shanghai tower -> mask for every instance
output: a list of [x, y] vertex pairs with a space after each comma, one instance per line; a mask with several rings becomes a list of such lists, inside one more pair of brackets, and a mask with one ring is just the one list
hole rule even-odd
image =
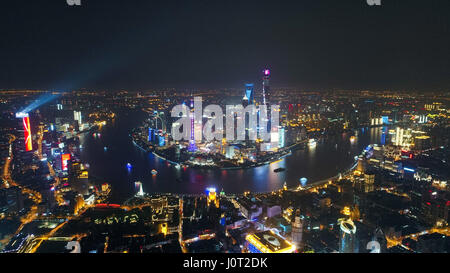
[[263, 91], [262, 89], [263, 97], [263, 105], [268, 105], [270, 101], [270, 87], [269, 83], [270, 75], [270, 70], [268, 69], [264, 69], [263, 72]]

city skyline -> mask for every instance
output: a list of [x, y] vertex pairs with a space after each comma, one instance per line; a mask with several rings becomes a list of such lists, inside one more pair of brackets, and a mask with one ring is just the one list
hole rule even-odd
[[[278, 259], [287, 265], [300, 265], [309, 253], [450, 253], [450, 5], [450, 1], [357, 0], [237, 1], [195, 0], [58, 0], [28, 1], [18, 0], [5, 3], [0, 11], [0, 251], [5, 256], [14, 253], [113, 253], [150, 255], [158, 265], [186, 270], [280, 270]], [[332, 267], [348, 264], [343, 254]], [[111, 263], [98, 260], [100, 266]]]

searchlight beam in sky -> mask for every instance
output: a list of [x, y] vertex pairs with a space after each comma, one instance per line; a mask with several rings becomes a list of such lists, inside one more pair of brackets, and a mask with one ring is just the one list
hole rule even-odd
[[18, 114], [23, 115], [32, 111], [47, 103], [60, 96], [60, 94], [58, 93], [45, 93], [37, 98], [37, 99], [27, 106], [17, 113], [16, 116], [16, 118]]

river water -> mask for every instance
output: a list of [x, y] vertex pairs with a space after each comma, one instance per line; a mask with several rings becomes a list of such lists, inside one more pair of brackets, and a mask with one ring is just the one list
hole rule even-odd
[[[146, 117], [145, 113], [138, 111], [119, 112], [116, 120], [103, 127], [99, 132], [100, 136], [96, 137], [89, 133], [80, 137], [82, 146], [81, 157], [84, 163], [89, 163], [90, 175], [110, 184], [112, 188], [112, 202], [122, 202], [136, 193], [134, 181], [142, 181], [144, 193], [187, 193], [191, 194], [203, 193], [207, 187], [215, 187], [219, 192], [222, 188], [226, 193], [241, 193], [245, 191], [264, 192], [280, 189], [286, 181], [287, 187], [295, 187], [299, 185], [299, 178], [306, 177], [310, 183], [334, 176], [353, 165], [355, 156], [359, 155], [364, 148], [370, 144], [381, 143], [384, 139], [383, 128], [359, 129], [356, 141], [350, 143], [350, 134], [344, 134], [330, 138], [318, 143], [316, 147], [293, 151], [291, 155], [275, 163], [255, 168], [237, 170], [185, 169], [176, 167], [134, 145], [129, 135], [131, 129], [140, 125]], [[287, 170], [275, 174], [274, 170], [281, 167]], [[151, 175], [152, 168], [158, 171], [157, 175]], [[132, 163], [132, 168], [127, 168], [127, 163]]]

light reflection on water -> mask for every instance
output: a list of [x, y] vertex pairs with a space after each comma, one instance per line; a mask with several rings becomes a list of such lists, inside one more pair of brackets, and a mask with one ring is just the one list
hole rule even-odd
[[[86, 134], [81, 140], [83, 147], [81, 157], [83, 161], [90, 164], [90, 174], [111, 184], [113, 188], [113, 200], [120, 202], [135, 194], [134, 181], [142, 181], [144, 192], [203, 193], [204, 189], [211, 186], [229, 193], [241, 193], [245, 191], [264, 192], [281, 189], [285, 181], [288, 187], [295, 187], [299, 185], [299, 178], [304, 177], [308, 178], [308, 183], [332, 177], [352, 165], [355, 155], [359, 154], [368, 144], [379, 143], [382, 133], [382, 128], [373, 128], [359, 132], [355, 142], [351, 145], [348, 133], [328, 139], [323, 142], [318, 142], [316, 147], [293, 151], [291, 155], [277, 162], [256, 168], [235, 170], [191, 169], [177, 168], [155, 156], [140, 149], [134, 145], [128, 135], [130, 129], [139, 124], [143, 118], [142, 114], [136, 114], [123, 116], [119, 115], [115, 123], [103, 128], [101, 134], [101, 138], [95, 138], [90, 134]], [[278, 168], [284, 168], [287, 170], [277, 173], [273, 171]], [[129, 161], [133, 167], [129, 170], [125, 167]], [[152, 169], [158, 170], [158, 175], [151, 175]], [[103, 150], [104, 145], [108, 147], [107, 151]]]

